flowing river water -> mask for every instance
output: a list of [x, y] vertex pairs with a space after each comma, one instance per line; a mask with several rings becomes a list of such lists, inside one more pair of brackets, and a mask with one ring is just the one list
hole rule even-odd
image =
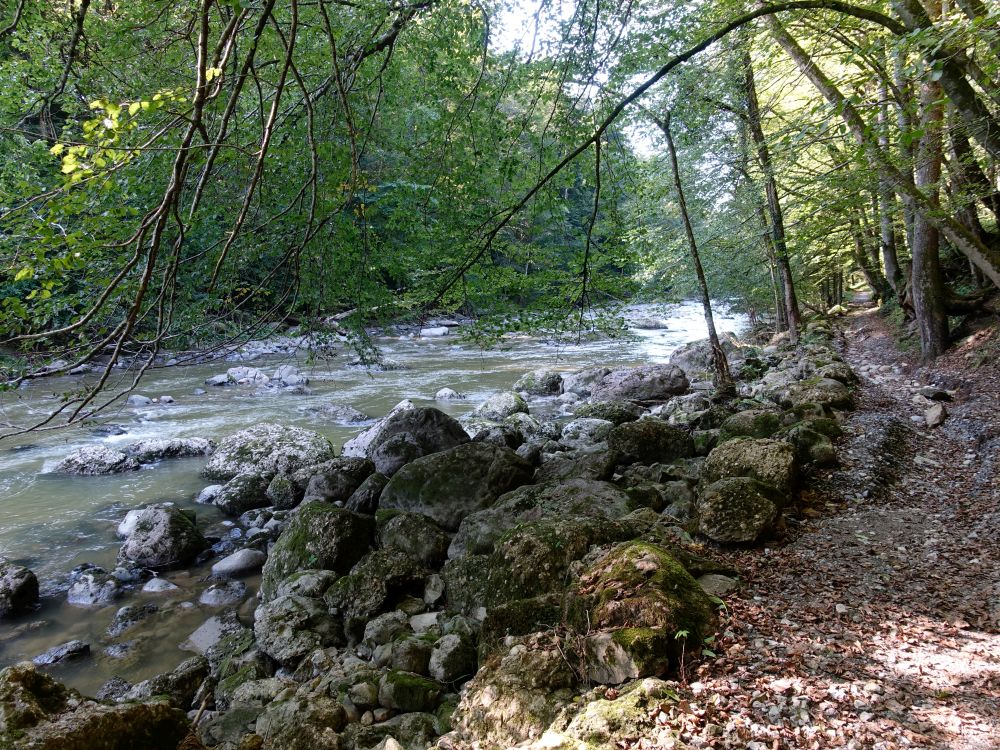
[[[208, 534], [224, 531], [222, 514], [212, 506], [196, 505], [193, 500], [208, 482], [199, 476], [205, 458], [167, 460], [135, 472], [99, 477], [62, 476], [47, 472], [60, 458], [85, 445], [123, 446], [143, 438], [202, 437], [216, 439], [263, 421], [301, 426], [324, 434], [338, 447], [366, 426], [333, 424], [316, 410], [327, 404], [349, 405], [375, 418], [383, 415], [402, 399], [435, 406], [459, 418], [498, 390], [508, 390], [525, 371], [542, 368], [570, 371], [581, 368], [665, 362], [676, 347], [707, 335], [699, 304], [631, 307], [631, 319], [655, 317], [665, 320], [667, 328], [632, 328], [630, 337], [561, 344], [530, 337], [508, 339], [500, 349], [483, 351], [452, 336], [431, 338], [382, 336], [378, 346], [403, 369], [376, 371], [347, 364], [353, 357], [349, 349], [329, 358], [264, 357], [245, 363], [268, 371], [281, 364], [296, 364], [310, 379], [311, 394], [270, 393], [254, 396], [254, 387], [206, 387], [205, 379], [234, 365], [225, 361], [152, 371], [137, 392], [153, 397], [170, 395], [176, 402], [138, 407], [123, 406], [101, 415], [100, 423], [61, 431], [23, 435], [0, 442], [0, 555], [34, 570], [41, 584], [42, 605], [35, 613], [0, 622], [0, 668], [29, 658], [74, 638], [90, 643], [92, 656], [52, 670], [67, 684], [91, 695], [114, 674], [134, 682], [171, 669], [190, 654], [180, 649], [189, 634], [219, 610], [198, 603], [199, 593], [209, 585], [208, 565], [163, 573], [178, 589], [168, 593], [145, 594], [137, 586], [114, 605], [96, 609], [68, 605], [65, 592], [69, 570], [87, 562], [112, 570], [121, 543], [115, 529], [128, 510], [150, 503], [169, 501], [196, 512], [199, 529]], [[0, 421], [19, 425], [42, 416], [58, 404], [61, 393], [79, 387], [78, 377], [40, 380], [18, 391], [0, 394]], [[155, 603], [161, 610], [119, 639], [110, 639], [105, 632], [118, 606]], [[719, 329], [739, 333], [747, 326], [744, 316], [723, 311], [716, 316]], [[434, 393], [447, 386], [468, 396], [464, 401], [434, 402]], [[123, 658], [110, 655], [107, 646], [127, 639], [131, 643]], [[245, 622], [251, 621], [255, 600], [251, 595], [239, 610]], [[550, 400], [531, 407], [554, 410], [559, 406]], [[252, 595], [258, 580], [245, 578]], [[109, 425], [124, 434], [107, 435]]]

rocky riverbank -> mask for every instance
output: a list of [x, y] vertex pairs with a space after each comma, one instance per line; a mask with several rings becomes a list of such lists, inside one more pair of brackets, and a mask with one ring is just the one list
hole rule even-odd
[[[855, 373], [832, 348], [830, 327], [813, 322], [801, 345], [748, 346], [727, 339], [727, 352], [740, 380], [740, 399], [726, 404], [714, 402], [705, 344], [683, 346], [666, 366], [529, 373], [460, 422], [435, 409], [404, 402], [337, 452], [326, 439], [305, 429], [264, 423], [220, 441], [170, 441], [68, 456], [56, 469], [83, 475], [123, 471], [173, 456], [209, 455], [203, 474], [210, 484], [200, 496], [234, 518], [224, 539], [169, 503], [152, 505], [123, 518], [118, 568], [77, 570], [69, 595], [105, 605], [162, 581], [152, 573], [209, 560], [216, 583], [204, 593], [226, 605], [188, 639], [198, 654], [173, 671], [135, 685], [112, 680], [93, 701], [74, 694], [26, 664], [0, 672], [0, 746], [27, 747], [85, 744], [97, 727], [119, 747], [134, 747], [149, 721], [126, 712], [149, 712], [168, 725], [148, 747], [169, 747], [197, 715], [200, 742], [220, 748], [396, 748], [612, 747], [640, 736], [672, 735], [655, 717], [677, 699], [676, 684], [713, 647], [723, 596], [738, 584], [738, 569], [712, 558], [724, 547], [756, 545], [780, 535], [812, 467], [834, 465], [843, 411], [853, 407]], [[29, 571], [7, 564], [0, 572], [0, 615], [30, 607], [38, 590]], [[530, 412], [538, 398], [556, 401], [575, 412], [567, 423], [539, 419]], [[89, 644], [74, 644], [35, 660], [38, 668], [69, 658], [88, 658]], [[116, 615], [119, 637], [150, 612], [128, 605]], [[238, 609], [251, 592], [260, 572], [255, 607]]]

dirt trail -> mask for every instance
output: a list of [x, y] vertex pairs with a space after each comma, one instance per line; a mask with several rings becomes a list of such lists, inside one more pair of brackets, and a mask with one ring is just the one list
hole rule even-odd
[[[732, 555], [749, 584], [729, 601], [725, 632], [714, 649], [720, 656], [701, 665], [687, 693], [694, 705], [686, 718], [678, 714], [672, 721], [690, 724], [682, 739], [695, 746], [746, 748], [939, 748], [979, 750], [1000, 746], [1000, 366], [972, 367], [984, 342], [973, 337], [931, 368], [921, 368], [900, 353], [886, 324], [871, 311], [859, 310], [850, 315], [843, 324], [843, 355], [862, 377], [858, 410], [849, 415], [839, 447], [840, 465], [810, 478], [801, 514], [790, 525], [787, 544]], [[932, 431], [922, 420], [927, 403], [913, 403], [919, 387], [930, 383], [955, 392], [946, 422]]]

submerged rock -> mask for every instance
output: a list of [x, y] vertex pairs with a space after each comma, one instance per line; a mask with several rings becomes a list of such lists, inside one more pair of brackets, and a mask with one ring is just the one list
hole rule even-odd
[[101, 567], [91, 567], [75, 573], [67, 593], [67, 600], [70, 605], [92, 607], [106, 606], [112, 603], [122, 595], [123, 589], [121, 582], [114, 576]]
[[51, 666], [81, 659], [90, 655], [90, 645], [80, 640], [71, 640], [71, 641], [58, 645], [33, 658], [32, 663], [37, 666]]

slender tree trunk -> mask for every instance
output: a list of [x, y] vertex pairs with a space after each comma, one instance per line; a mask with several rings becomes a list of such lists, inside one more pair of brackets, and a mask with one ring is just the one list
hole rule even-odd
[[865, 241], [862, 228], [857, 219], [853, 215], [849, 218], [854, 245], [853, 256], [856, 264], [860, 270], [872, 292], [874, 301], [879, 301], [884, 297], [885, 291], [884, 279], [882, 279], [877, 267], [872, 265], [871, 260], [867, 253]]
[[[901, 270], [899, 265], [894, 216], [898, 205], [890, 181], [881, 169], [878, 173], [878, 209], [880, 236], [880, 246], [885, 275], [888, 286], [894, 294], [898, 295], [903, 282]], [[878, 142], [880, 147], [889, 154], [888, 88], [885, 80], [880, 78], [878, 90]]]
[[763, 204], [757, 203], [757, 210], [758, 220], [763, 234], [764, 246], [767, 257], [774, 296], [776, 332], [788, 330], [788, 321], [785, 303], [786, 297], [782, 277], [779, 271], [772, 236]]
[[[911, 86], [905, 75], [905, 62], [903, 52], [897, 49], [893, 56], [893, 70], [896, 90], [899, 97], [896, 112], [897, 127], [901, 133], [910, 135], [916, 131], [916, 124], [913, 120], [913, 100]], [[916, 143], [915, 139], [908, 137], [901, 145], [899, 154], [902, 165], [899, 170], [912, 183]], [[902, 194], [903, 218], [906, 244], [907, 248], [912, 246], [914, 217], [914, 208], [912, 200]], [[883, 170], [876, 170], [887, 185], [892, 190], [891, 177]], [[886, 154], [890, 153], [887, 149]]]
[[[912, 253], [912, 300], [921, 342], [921, 351], [925, 360], [933, 359], [944, 352], [948, 344], [948, 324], [945, 306], [945, 289], [939, 261], [940, 235], [937, 227], [929, 221], [926, 212], [918, 212], [915, 220]], [[943, 122], [942, 89], [939, 84], [928, 79], [921, 85], [920, 96], [922, 136], [918, 146], [915, 185], [927, 195], [932, 206], [936, 208], [939, 203], [943, 140]]]
[[676, 152], [670, 128], [671, 113], [668, 111], [663, 119], [655, 121], [664, 134], [671, 166], [678, 205], [681, 215], [687, 241], [701, 292], [704, 315], [708, 331], [715, 376], [715, 383], [718, 394], [723, 397], [731, 397], [735, 395], [735, 388], [729, 368], [728, 361], [717, 334], [711, 305], [710, 294], [684, 196]]
[[745, 77], [744, 81], [748, 124], [756, 149], [764, 179], [765, 191], [772, 232], [772, 241], [775, 253], [775, 258], [781, 279], [784, 295], [784, 303], [790, 343], [797, 344], [801, 325], [801, 317], [790, 265], [782, 211], [770, 154], [762, 127], [759, 105], [749, 52], [744, 48], [742, 55]]

